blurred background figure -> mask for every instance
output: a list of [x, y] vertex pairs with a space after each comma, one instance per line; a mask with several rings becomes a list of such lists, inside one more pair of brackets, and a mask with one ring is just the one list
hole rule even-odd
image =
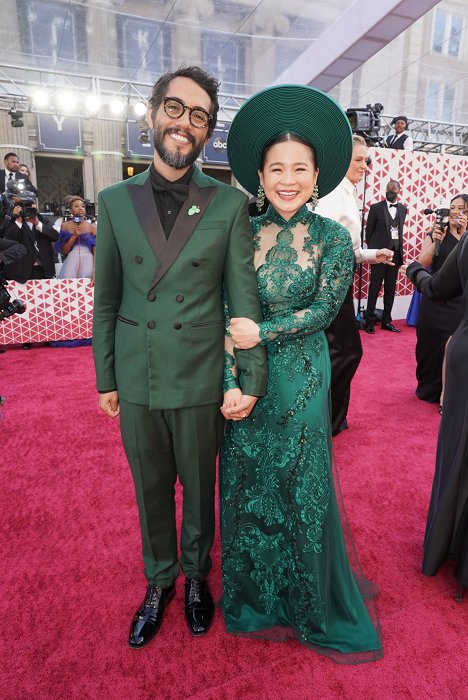
[[[416, 360], [417, 364], [416, 373], [417, 383], [416, 395], [422, 400], [442, 405], [443, 379], [443, 363], [446, 345], [449, 339], [461, 322], [463, 312], [461, 296], [456, 296], [443, 303], [433, 300], [424, 294], [420, 301], [417, 328]], [[457, 246], [460, 239], [464, 234], [468, 225], [468, 194], [459, 194], [451, 200], [447, 224], [441, 228], [435, 224], [430, 232], [425, 236], [421, 253], [418, 258], [418, 262], [435, 273], [441, 268], [451, 251]], [[435, 255], [437, 241], [439, 244], [439, 253]]]
[[[353, 297], [353, 283], [351, 283], [344, 301], [336, 317], [326, 332], [330, 355], [331, 371], [332, 435], [336, 435], [348, 427], [347, 415], [350, 399], [351, 382], [362, 358], [362, 346], [356, 319]], [[343, 225], [349, 231], [353, 244], [355, 263], [383, 263], [392, 264], [393, 252], [389, 249], [363, 249], [361, 238], [361, 217], [356, 196], [356, 186], [364, 177], [370, 161], [368, 147], [363, 137], [354, 134], [352, 159], [345, 177], [333, 191], [320, 199], [315, 211], [319, 215], [332, 219]]]
[[400, 150], [413, 151], [413, 138], [407, 133], [408, 125], [408, 120], [406, 116], [398, 116], [393, 118], [391, 125], [394, 129], [394, 133], [388, 136], [385, 141], [386, 146], [390, 148]]
[[85, 201], [80, 197], [67, 197], [66, 201], [70, 212], [70, 220], [62, 221], [58, 241], [56, 247], [65, 259], [58, 276], [60, 279], [73, 278], [90, 278], [90, 284], [94, 285], [94, 260], [96, 240], [96, 226], [86, 219]]
[[17, 179], [21, 180], [23, 175], [26, 181], [25, 185], [25, 189], [34, 193], [37, 198], [38, 194], [38, 191], [31, 181], [31, 175], [29, 167], [23, 163], [19, 165], [17, 175]]
[[368, 216], [366, 228], [366, 239], [368, 246], [385, 246], [393, 251], [392, 259], [394, 264], [390, 266], [383, 264], [374, 265], [371, 269], [366, 315], [365, 331], [370, 334], [375, 334], [374, 326], [377, 319], [375, 311], [378, 296], [383, 283], [384, 294], [383, 299], [383, 309], [381, 326], [382, 330], [398, 333], [401, 331], [392, 324], [392, 311], [396, 289], [396, 284], [400, 266], [404, 264], [403, 241], [403, 229], [407, 213], [407, 207], [401, 203], [397, 201], [401, 193], [401, 187], [399, 182], [395, 180], [390, 180], [386, 187], [385, 199], [370, 206]]
[[447, 348], [444, 406], [438, 437], [435, 472], [426, 526], [422, 572], [428, 576], [434, 576], [446, 559], [453, 559], [457, 562], [454, 574], [460, 586], [457, 599], [463, 599], [463, 587], [468, 587], [468, 362], [468, 237], [465, 236], [448, 257], [442, 267], [431, 277], [420, 262], [414, 262], [407, 268], [407, 276], [423, 294], [433, 301], [448, 301], [463, 295], [463, 317]]

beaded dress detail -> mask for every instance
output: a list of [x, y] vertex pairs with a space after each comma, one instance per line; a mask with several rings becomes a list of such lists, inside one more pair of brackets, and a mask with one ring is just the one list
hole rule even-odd
[[[287, 222], [270, 206], [265, 214], [252, 220], [257, 278], [264, 319], [260, 326], [261, 343], [267, 345], [269, 370], [267, 395], [258, 401], [249, 419], [228, 423], [220, 461], [220, 483], [223, 578], [223, 606], [227, 632], [279, 640], [293, 636], [342, 662], [366, 661], [380, 657], [381, 643], [349, 564], [337, 505], [331, 467], [331, 441], [329, 407], [330, 364], [327, 342], [324, 333], [341, 306], [351, 281], [355, 259], [350, 235], [342, 226], [308, 211], [305, 205]], [[231, 339], [226, 337], [225, 389], [237, 385], [235, 356]]]

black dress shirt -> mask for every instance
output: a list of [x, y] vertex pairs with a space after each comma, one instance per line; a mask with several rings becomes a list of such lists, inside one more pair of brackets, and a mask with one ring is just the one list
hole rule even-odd
[[[175, 181], [169, 181], [157, 171], [152, 163], [150, 169], [151, 183], [159, 216], [166, 238], [169, 238], [173, 226], [186, 198], [187, 200], [189, 186], [194, 170], [193, 165], [182, 177]], [[177, 186], [177, 194], [170, 189], [173, 185]], [[186, 186], [186, 191], [179, 186]]]

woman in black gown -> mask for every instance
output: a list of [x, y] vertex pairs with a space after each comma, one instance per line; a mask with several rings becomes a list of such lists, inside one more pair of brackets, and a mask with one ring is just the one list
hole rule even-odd
[[461, 586], [468, 587], [468, 361], [468, 237], [465, 236], [437, 273], [431, 276], [418, 261], [407, 268], [407, 276], [425, 296], [434, 301], [447, 301], [463, 294], [462, 303], [463, 317], [447, 348], [444, 406], [437, 444], [436, 466], [426, 527], [422, 572], [427, 576], [435, 575], [446, 558], [456, 559], [455, 577]]
[[[420, 303], [417, 330], [416, 359], [417, 363], [416, 376], [418, 383], [416, 394], [420, 399], [433, 403], [442, 402], [441, 398], [443, 387], [443, 362], [447, 342], [460, 323], [462, 317], [461, 296], [442, 303], [423, 296]], [[443, 230], [437, 227], [425, 237], [421, 254], [417, 260], [425, 267], [430, 267], [433, 274], [439, 270], [452, 250], [456, 247], [468, 224], [468, 195], [462, 194], [453, 198], [450, 203], [450, 212], [448, 224]], [[441, 241], [439, 255], [434, 255], [437, 240]]]

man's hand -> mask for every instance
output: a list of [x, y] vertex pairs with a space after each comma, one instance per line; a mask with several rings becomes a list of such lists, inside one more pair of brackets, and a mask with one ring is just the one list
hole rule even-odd
[[120, 412], [120, 409], [118, 393], [117, 391], [108, 392], [99, 394], [99, 406], [102, 411], [109, 417], [114, 418], [118, 416]]
[[250, 319], [242, 317], [237, 318], [232, 318], [230, 324], [229, 331], [234, 342], [234, 346], [239, 349], [245, 350], [253, 348], [260, 343], [260, 330], [258, 324]]
[[376, 256], [377, 262], [382, 263], [389, 265], [394, 266], [393, 258], [394, 252], [389, 249], [383, 248], [378, 250]]

